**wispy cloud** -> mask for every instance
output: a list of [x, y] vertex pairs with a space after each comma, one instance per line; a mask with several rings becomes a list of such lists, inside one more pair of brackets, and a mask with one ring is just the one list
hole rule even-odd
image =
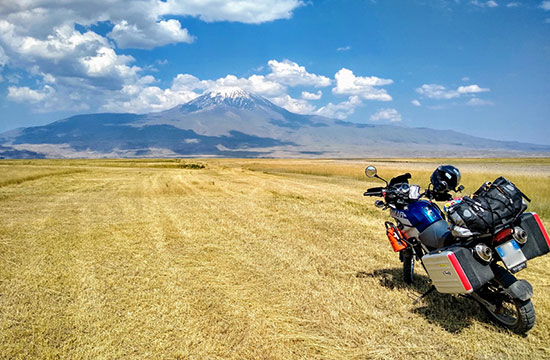
[[494, 8], [499, 6], [497, 2], [493, 0], [486, 1], [482, 1], [474, 0], [470, 2], [472, 3], [472, 4], [479, 7], [483, 7]]
[[347, 51], [351, 50], [351, 46], [345, 46], [343, 47], [339, 47], [335, 50], [340, 51]]
[[471, 106], [491, 106], [495, 104], [491, 101], [485, 100], [475, 97], [474, 97], [470, 99], [469, 100], [466, 104], [466, 105]]
[[444, 86], [437, 84], [425, 84], [415, 90], [417, 93], [427, 98], [434, 99], [450, 99], [457, 98], [463, 95], [491, 91], [487, 88], [482, 88], [476, 84], [465, 86], [460, 86], [456, 89], [448, 89]]

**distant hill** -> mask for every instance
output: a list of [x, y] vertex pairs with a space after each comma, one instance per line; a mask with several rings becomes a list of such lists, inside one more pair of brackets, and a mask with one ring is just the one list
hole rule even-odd
[[170, 157], [193, 156], [254, 157], [311, 157], [434, 156], [501, 156], [550, 155], [550, 146], [492, 140], [476, 137], [453, 131], [385, 125], [357, 124], [313, 115], [303, 115], [292, 113], [261, 97], [236, 88], [228, 88], [223, 91], [209, 92], [187, 103], [166, 111], [141, 115], [108, 113], [79, 115], [60, 120], [44, 126], [23, 128], [0, 134], [0, 158], [43, 158], [72, 157], [87, 158], [110, 157]]

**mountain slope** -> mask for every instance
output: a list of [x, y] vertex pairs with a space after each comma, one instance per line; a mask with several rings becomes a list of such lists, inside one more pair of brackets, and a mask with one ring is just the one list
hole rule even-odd
[[222, 91], [206, 93], [187, 103], [163, 112], [140, 115], [132, 114], [91, 114], [74, 116], [43, 126], [18, 129], [0, 135], [0, 157], [11, 158], [66, 157], [129, 157], [210, 156], [252, 157], [261, 156], [323, 156], [330, 157], [353, 156], [357, 157], [374, 156], [498, 156], [546, 154], [550, 153], [550, 146], [546, 146], [484, 139], [453, 131], [422, 128], [411, 128], [389, 125], [358, 124], [311, 115], [294, 114], [260, 97], [237, 88], [229, 88]]

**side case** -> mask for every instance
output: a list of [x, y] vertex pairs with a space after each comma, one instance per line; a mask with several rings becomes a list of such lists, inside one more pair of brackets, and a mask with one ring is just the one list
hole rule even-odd
[[520, 218], [520, 222], [519, 226], [527, 232], [527, 240], [525, 244], [521, 245], [521, 249], [527, 259], [531, 259], [540, 256], [544, 255], [550, 252], [550, 239], [537, 213], [532, 212], [530, 213], [524, 213]]
[[423, 257], [422, 261], [426, 270], [438, 292], [442, 293], [459, 294], [468, 294], [479, 289], [490, 280], [494, 278], [494, 274], [489, 265], [483, 264], [476, 260], [470, 250], [461, 246], [454, 245], [431, 252]]

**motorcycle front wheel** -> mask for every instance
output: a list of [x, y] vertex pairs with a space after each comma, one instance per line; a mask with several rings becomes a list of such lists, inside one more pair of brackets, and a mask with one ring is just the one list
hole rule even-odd
[[404, 282], [408, 284], [412, 284], [414, 279], [414, 255], [406, 250], [405, 250], [400, 254], [402, 255], [401, 259], [403, 263], [403, 278]]

